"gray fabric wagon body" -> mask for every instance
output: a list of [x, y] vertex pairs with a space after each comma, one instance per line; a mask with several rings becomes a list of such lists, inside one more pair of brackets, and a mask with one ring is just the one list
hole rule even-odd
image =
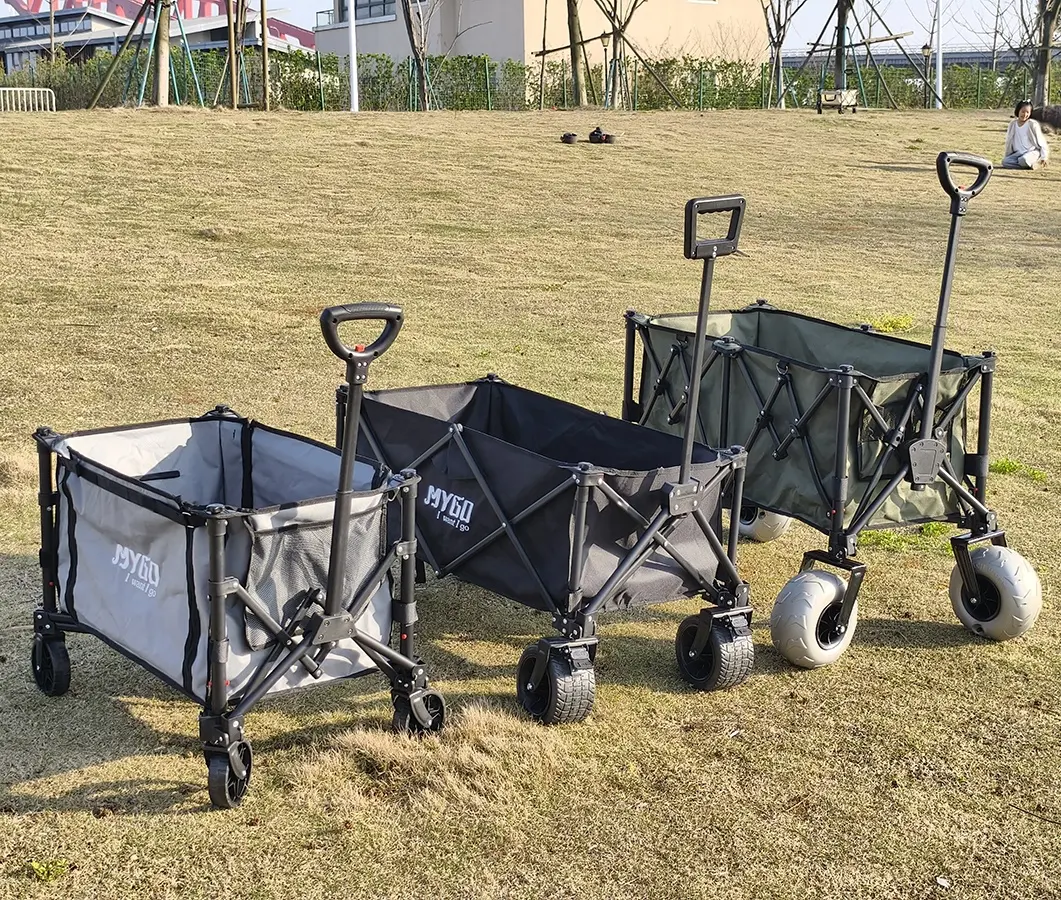
[[[741, 310], [710, 312], [706, 332], [714, 341], [701, 382], [697, 429], [698, 439], [711, 447], [740, 442], [749, 453], [744, 500], [756, 506], [799, 519], [827, 533], [835, 527], [828, 497], [834, 496], [839, 394], [832, 392], [799, 429], [787, 451], [774, 458], [779, 444], [845, 366], [850, 366], [864, 394], [891, 431], [900, 420], [913, 392], [923, 387], [929, 365], [930, 346], [759, 305]], [[639, 419], [651, 427], [674, 433], [682, 431], [681, 398], [691, 374], [695, 315], [634, 316], [643, 340], [642, 368], [637, 398]], [[842, 513], [843, 528], [849, 525], [867, 493], [899, 471], [902, 456], [893, 452], [878, 474], [878, 464], [886, 450], [888, 434], [857, 394], [852, 403], [848, 432], [847, 501]], [[966, 390], [985, 359], [944, 351], [936, 423], [948, 418], [943, 439], [958, 480], [965, 475], [967, 441]], [[955, 493], [939, 480], [919, 491], [902, 482], [870, 519], [866, 527], [879, 528], [937, 520], [957, 521], [961, 512]], [[916, 437], [922, 415], [916, 407], [905, 436]], [[791, 379], [772, 400], [782, 371]]]
[[[326, 585], [334, 503], [341, 455], [333, 447], [227, 414], [210, 416], [51, 437], [49, 443], [57, 458], [58, 510], [58, 595], [60, 608], [85, 628], [198, 702], [206, 702], [209, 617], [209, 560], [206, 521], [213, 515], [229, 519], [224, 566], [282, 624], [287, 624], [312, 590]], [[380, 468], [358, 460], [346, 584], [350, 599], [362, 588], [384, 553], [386, 492]], [[231, 695], [236, 700], [274, 652], [273, 638], [243, 605], [230, 600], [227, 612], [230, 653], [228, 667]], [[322, 662], [323, 678], [313, 679], [302, 666], [293, 666], [270, 690], [275, 692], [376, 670], [376, 666], [351, 639], [340, 642]], [[357, 619], [359, 631], [386, 642], [391, 630], [391, 586], [386, 575]]]

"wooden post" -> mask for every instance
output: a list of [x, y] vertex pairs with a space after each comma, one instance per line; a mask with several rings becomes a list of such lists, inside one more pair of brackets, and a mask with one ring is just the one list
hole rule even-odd
[[156, 64], [155, 77], [155, 102], [158, 107], [165, 107], [169, 105], [170, 55], [170, 42], [169, 38], [170, 20], [170, 0], [160, 0], [155, 25], [156, 52], [155, 57]]
[[582, 107], [587, 106], [587, 95], [586, 84], [582, 77], [583, 61], [583, 46], [580, 42], [582, 38], [578, 9], [578, 0], [567, 0], [569, 38], [572, 73], [573, 98], [575, 106]]
[[227, 25], [228, 29], [228, 51], [230, 94], [230, 104], [232, 109], [236, 110], [238, 106], [238, 77], [236, 53], [236, 42], [234, 17], [232, 4], [235, 0], [226, 0]]
[[544, 98], [545, 72], [546, 68], [547, 34], [548, 0], [544, 0], [543, 25], [542, 54], [539, 81], [539, 109], [544, 110], [545, 103]]
[[267, 113], [270, 109], [270, 84], [269, 51], [268, 43], [269, 39], [268, 21], [267, 0], [260, 0], [261, 4], [260, 16], [261, 14], [262, 56], [262, 88], [263, 94], [262, 107]]

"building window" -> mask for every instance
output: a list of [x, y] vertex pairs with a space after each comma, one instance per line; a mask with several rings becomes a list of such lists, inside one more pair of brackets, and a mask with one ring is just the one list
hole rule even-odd
[[[396, 15], [396, 5], [395, 0], [355, 0], [355, 12], [357, 21], [376, 19], [386, 17], [392, 17]], [[348, 21], [348, 0], [340, 0], [340, 13], [341, 21]]]

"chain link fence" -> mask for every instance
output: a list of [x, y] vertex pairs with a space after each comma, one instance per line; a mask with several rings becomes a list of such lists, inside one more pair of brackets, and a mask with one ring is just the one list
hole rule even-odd
[[[777, 103], [766, 64], [684, 57], [656, 60], [647, 65], [637, 60], [609, 62], [607, 82], [602, 64], [595, 65], [584, 79], [591, 106], [609, 105], [636, 110], [689, 109], [693, 110], [766, 108]], [[572, 107], [576, 97], [567, 59], [526, 66], [516, 61], [499, 61], [481, 57], [430, 57], [426, 64], [430, 108], [454, 110], [516, 110]], [[336, 55], [297, 52], [270, 54], [271, 103], [292, 110], [343, 110], [349, 108], [349, 79], [344, 60]], [[944, 67], [943, 101], [948, 108], [1004, 108], [1029, 95], [1031, 79], [1028, 69], [1015, 65], [995, 71], [987, 67], [955, 65]], [[41, 59], [34, 68], [0, 75], [0, 87], [40, 87], [53, 89], [58, 109], [86, 108], [114, 57], [101, 53], [83, 62], [71, 63], [61, 55], [53, 62]], [[171, 102], [186, 105], [229, 105], [228, 69], [224, 52], [192, 51], [174, 45], [171, 55]], [[414, 60], [396, 62], [385, 55], [359, 55], [359, 87], [362, 110], [413, 111], [420, 109]], [[860, 107], [921, 108], [932, 104], [934, 96], [914, 67], [858, 65], [848, 69], [848, 87], [858, 89]], [[100, 99], [99, 106], [135, 106], [153, 99], [153, 64], [146, 51], [130, 50], [122, 57]], [[832, 71], [785, 70], [786, 106], [814, 107], [819, 89], [834, 87]], [[239, 106], [261, 107], [262, 77], [259, 50], [247, 48], [238, 67]], [[1052, 101], [1061, 103], [1061, 67], [1052, 72]]]

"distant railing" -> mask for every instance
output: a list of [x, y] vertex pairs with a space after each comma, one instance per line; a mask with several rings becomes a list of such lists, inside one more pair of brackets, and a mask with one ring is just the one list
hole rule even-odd
[[0, 87], [0, 112], [56, 112], [56, 101], [54, 91], [49, 88], [25, 87]]
[[326, 27], [334, 24], [334, 10], [331, 9], [316, 12], [316, 28]]

